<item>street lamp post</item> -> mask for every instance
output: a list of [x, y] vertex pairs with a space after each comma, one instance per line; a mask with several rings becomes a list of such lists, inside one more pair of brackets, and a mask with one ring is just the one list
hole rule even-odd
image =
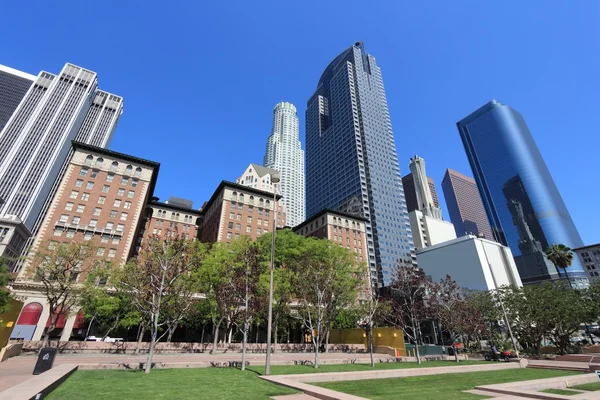
[[267, 340], [266, 355], [265, 375], [270, 375], [270, 366], [271, 346], [272, 324], [273, 291], [274, 268], [275, 258], [275, 237], [277, 226], [276, 184], [279, 183], [280, 179], [279, 175], [275, 174], [271, 178], [271, 182], [273, 185], [273, 218], [272, 235], [271, 250], [270, 271], [269, 292], [268, 315]]

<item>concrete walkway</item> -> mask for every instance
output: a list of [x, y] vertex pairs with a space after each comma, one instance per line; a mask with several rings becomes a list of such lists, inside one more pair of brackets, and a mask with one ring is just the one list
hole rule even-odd
[[[105, 354], [58, 354], [53, 365], [70, 364], [80, 365], [79, 369], [94, 368], [123, 368], [126, 364], [130, 367], [138, 367], [146, 361], [146, 356], [119, 355]], [[224, 353], [211, 355], [207, 353], [187, 354], [156, 354], [153, 361], [161, 367], [179, 368], [194, 367], [209, 367], [211, 362], [226, 363], [232, 361], [241, 362], [241, 353]], [[0, 363], [0, 392], [31, 378], [37, 357], [33, 355], [21, 355]], [[360, 363], [369, 363], [369, 354], [323, 353], [319, 355], [320, 364], [340, 364], [353, 362]], [[271, 356], [272, 365], [293, 365], [307, 360], [312, 362], [315, 356], [311, 353], [278, 353]], [[247, 354], [247, 359], [252, 366], [265, 365], [265, 354]], [[376, 354], [375, 359], [386, 359], [390, 357], [386, 354]]]

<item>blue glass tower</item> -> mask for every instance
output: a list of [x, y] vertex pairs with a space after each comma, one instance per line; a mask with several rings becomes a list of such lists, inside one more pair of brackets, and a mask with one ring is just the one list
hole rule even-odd
[[394, 139], [381, 72], [373, 56], [366, 54], [363, 43], [358, 42], [337, 56], [327, 67], [321, 76], [316, 91], [308, 101], [306, 113], [306, 215], [308, 219], [323, 209], [328, 208], [360, 215], [368, 219], [366, 227], [370, 275], [373, 283], [382, 286], [388, 286], [393, 276], [394, 269], [401, 265], [416, 264], [416, 260]]
[[[499, 242], [510, 247], [523, 282], [531, 283], [558, 278], [562, 275], [546, 257], [543, 250], [554, 244], [563, 244], [573, 248], [581, 247], [583, 243], [539, 150], [521, 114], [508, 106], [493, 100], [457, 123], [458, 129], [470, 163], [495, 239]], [[576, 256], [567, 272], [572, 281], [579, 285], [585, 285], [588, 280]]]

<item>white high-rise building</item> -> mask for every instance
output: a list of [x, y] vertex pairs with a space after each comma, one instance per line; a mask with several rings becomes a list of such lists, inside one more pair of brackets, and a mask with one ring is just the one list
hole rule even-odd
[[17, 257], [31, 235], [35, 233], [68, 163], [72, 140], [103, 147], [108, 145], [122, 111], [122, 98], [97, 89], [97, 77], [95, 72], [67, 63], [59, 74], [55, 75], [44, 71], [40, 72], [0, 132], [0, 218], [0, 231], [2, 239], [0, 254], [9, 257]]
[[282, 199], [287, 212], [287, 225], [295, 226], [305, 221], [305, 199], [304, 176], [304, 155], [299, 138], [299, 125], [296, 108], [292, 103], [282, 102], [275, 106], [274, 111], [272, 132], [268, 139], [264, 161], [264, 166], [279, 171], [281, 178], [281, 189]]
[[427, 177], [425, 167], [425, 160], [418, 156], [411, 158], [409, 166], [413, 180], [417, 203], [417, 209], [408, 214], [412, 232], [414, 244], [416, 249], [422, 249], [457, 238], [453, 224], [442, 219], [442, 212], [440, 208], [435, 205]]

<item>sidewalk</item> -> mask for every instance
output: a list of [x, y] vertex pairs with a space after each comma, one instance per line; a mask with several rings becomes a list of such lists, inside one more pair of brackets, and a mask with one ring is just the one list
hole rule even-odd
[[[24, 355], [14, 357], [0, 364], [0, 392], [31, 378], [37, 357], [33, 355]], [[53, 366], [64, 364], [137, 364], [146, 362], [146, 355], [135, 356], [129, 355], [99, 354], [58, 354]], [[241, 361], [242, 353], [222, 353], [211, 355], [207, 353], [185, 354], [160, 354], [154, 356], [153, 363], [188, 363]], [[321, 353], [318, 360], [322, 363], [332, 362], [338, 364], [350, 359], [365, 363], [369, 362], [369, 354], [343, 353]], [[313, 353], [293, 353], [271, 354], [272, 364], [285, 363], [291, 363], [295, 361], [314, 360]], [[265, 354], [247, 354], [247, 359], [251, 365], [265, 365]], [[387, 354], [374, 354], [375, 358], [389, 358]]]

